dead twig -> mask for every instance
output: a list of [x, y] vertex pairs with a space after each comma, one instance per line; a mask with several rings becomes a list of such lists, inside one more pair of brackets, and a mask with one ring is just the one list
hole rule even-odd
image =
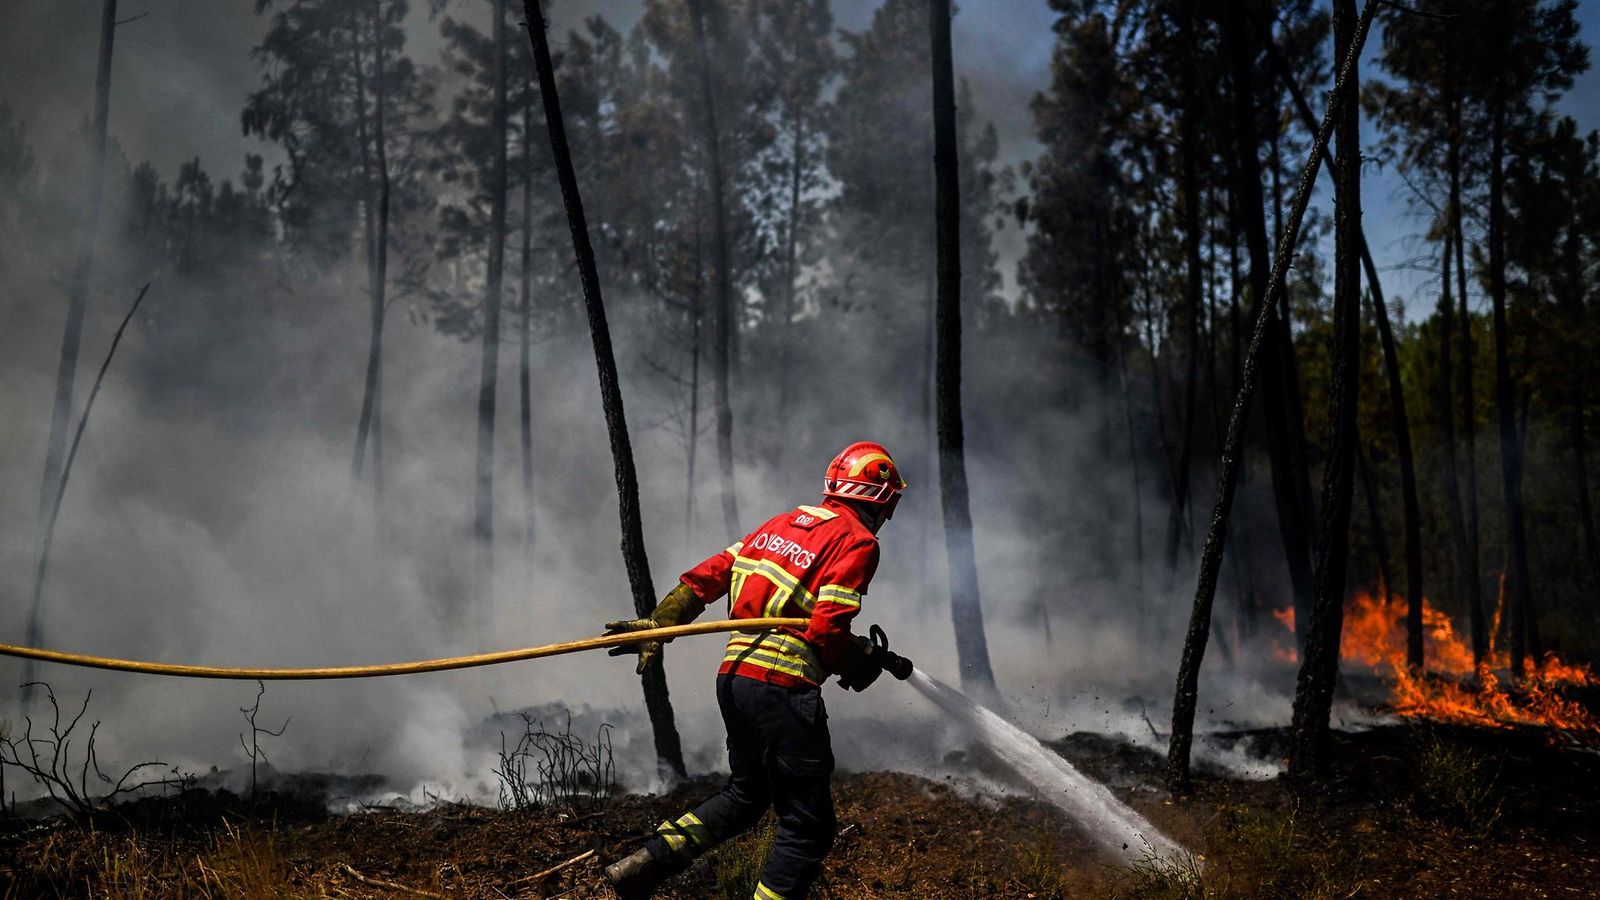
[[434, 892], [364, 875], [348, 864], [343, 864], [344, 871], [359, 882], [366, 885], [423, 897], [436, 898], [444, 900], [444, 895]]
[[511, 881], [504, 886], [508, 888], [541, 880], [596, 856], [596, 851], [592, 849], [557, 865], [537, 873]]

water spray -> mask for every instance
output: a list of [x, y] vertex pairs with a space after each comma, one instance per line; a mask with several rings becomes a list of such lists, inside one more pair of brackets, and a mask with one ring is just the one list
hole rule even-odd
[[1079, 772], [1071, 763], [1030, 735], [961, 692], [914, 668], [911, 660], [890, 651], [886, 633], [875, 623], [868, 632], [875, 654], [881, 654], [882, 669], [915, 689], [952, 719], [962, 724], [994, 757], [1037, 790], [1041, 796], [1080, 823], [1097, 843], [1126, 862], [1180, 863], [1189, 859], [1189, 854], [1103, 786]]

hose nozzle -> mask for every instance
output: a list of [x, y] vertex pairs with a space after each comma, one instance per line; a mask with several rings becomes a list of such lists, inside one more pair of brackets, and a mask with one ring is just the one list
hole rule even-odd
[[882, 627], [874, 623], [869, 630], [870, 640], [875, 649], [882, 654], [882, 668], [897, 679], [903, 681], [909, 678], [913, 669], [912, 661], [905, 657], [890, 651], [887, 636]]

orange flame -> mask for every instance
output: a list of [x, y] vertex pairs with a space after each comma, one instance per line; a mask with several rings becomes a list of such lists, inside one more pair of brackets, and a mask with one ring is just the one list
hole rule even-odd
[[[1449, 617], [1424, 600], [1422, 613], [1426, 672], [1415, 672], [1407, 665], [1405, 607], [1403, 603], [1387, 603], [1367, 593], [1357, 594], [1346, 606], [1340, 656], [1345, 663], [1358, 663], [1393, 679], [1390, 702], [1397, 715], [1452, 723], [1496, 727], [1527, 725], [1559, 729], [1592, 742], [1600, 741], [1600, 720], [1582, 705], [1562, 696], [1561, 687], [1600, 685], [1600, 681], [1587, 666], [1567, 663], [1548, 652], [1538, 669], [1509, 690], [1502, 690], [1495, 670], [1510, 671], [1509, 653], [1492, 645], [1504, 610], [1503, 578], [1490, 632], [1491, 643], [1482, 667], [1475, 666], [1470, 641], [1457, 633]], [[1294, 662], [1298, 653], [1275, 641], [1271, 649], [1273, 657]], [[1294, 623], [1293, 609], [1273, 611], [1273, 616], [1292, 634]]]

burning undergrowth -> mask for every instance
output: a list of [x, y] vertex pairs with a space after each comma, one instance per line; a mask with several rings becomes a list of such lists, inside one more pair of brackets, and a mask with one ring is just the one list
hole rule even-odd
[[[1569, 695], [1574, 691], [1600, 686], [1600, 681], [1589, 667], [1568, 662], [1548, 651], [1529, 672], [1514, 673], [1508, 650], [1495, 644], [1504, 611], [1504, 581], [1488, 633], [1489, 646], [1481, 662], [1475, 661], [1470, 639], [1458, 632], [1451, 618], [1424, 598], [1422, 610], [1425, 668], [1417, 671], [1407, 663], [1406, 605], [1402, 599], [1361, 592], [1346, 603], [1340, 656], [1347, 669], [1360, 665], [1389, 683], [1385, 704], [1396, 716], [1461, 725], [1500, 728], [1527, 727], [1546, 729], [1563, 740], [1600, 748], [1600, 719], [1583, 703]], [[1294, 611], [1286, 608], [1272, 614], [1285, 630], [1273, 647], [1274, 656], [1289, 663], [1298, 659], [1293, 645]]]

